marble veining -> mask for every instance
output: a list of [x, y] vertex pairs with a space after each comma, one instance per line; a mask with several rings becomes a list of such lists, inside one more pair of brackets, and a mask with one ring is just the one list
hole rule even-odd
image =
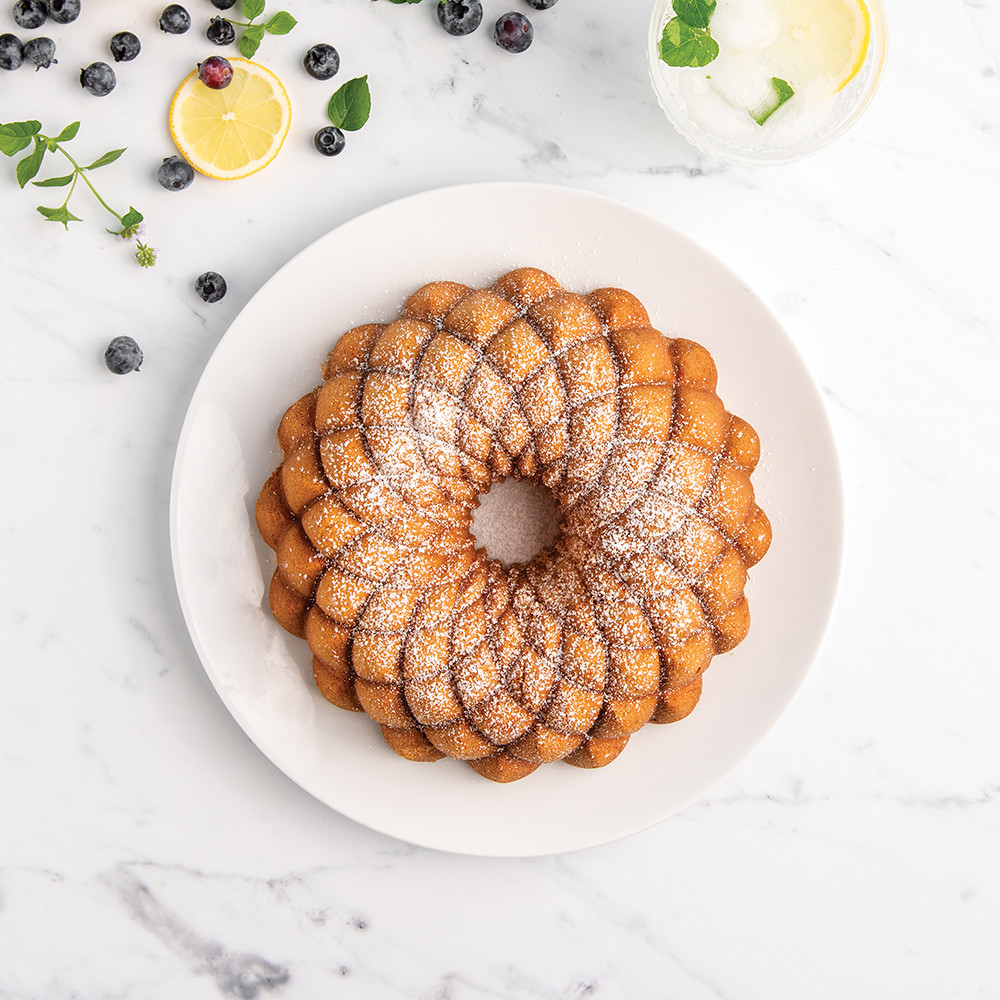
[[[644, 52], [651, 0], [566, 0], [533, 16], [536, 42], [520, 57], [496, 50], [488, 23], [521, 0], [485, 1], [486, 27], [464, 40], [440, 32], [430, 0], [408, 6], [368, 0], [286, 0], [300, 25], [263, 43], [260, 57], [286, 80], [295, 114], [286, 149], [267, 171], [235, 185], [197, 181], [182, 194], [159, 189], [154, 169], [172, 149], [164, 119], [168, 94], [206, 49], [198, 31], [168, 38], [155, 27], [161, 4], [87, 1], [77, 24], [46, 27], [59, 46], [57, 67], [0, 73], [0, 121], [38, 118], [50, 130], [80, 119], [80, 154], [129, 147], [96, 181], [144, 213], [157, 267], [140, 271], [85, 191], [73, 195], [83, 221], [66, 232], [36, 215], [41, 189], [17, 187], [13, 161], [0, 157], [0, 281], [3, 600], [0, 604], [0, 997], [4, 1000], [308, 1000], [327, 996], [387, 1000], [801, 1000], [971, 1000], [999, 996], [1000, 862], [995, 598], [1000, 591], [1000, 474], [994, 457], [1000, 356], [996, 234], [1000, 229], [1000, 4], [995, 0], [887, 0], [891, 47], [884, 82], [864, 118], [829, 150], [782, 168], [729, 167], [691, 148], [664, 122], [647, 81]], [[769, 736], [723, 783], [671, 820], [607, 846], [547, 858], [485, 859], [417, 848], [364, 828], [314, 800], [269, 762], [229, 715], [207, 678], [184, 625], [171, 574], [168, 503], [173, 455], [189, 400], [215, 346], [253, 293], [288, 259], [338, 224], [392, 199], [451, 183], [534, 180], [582, 188], [622, 200], [690, 234], [735, 270], [781, 320], [822, 389], [842, 458], [848, 526], [842, 587], [826, 641], [806, 682]], [[330, 161], [310, 148], [336, 82], [367, 73], [373, 90], [372, 120]], [[141, 35], [144, 50], [107, 99], [83, 93], [75, 77], [125, 27]], [[102, 366], [105, 343], [118, 332], [136, 335], [146, 355], [140, 373], [117, 379]], [[326, 85], [308, 79], [298, 65], [304, 48], [322, 38], [341, 51], [341, 75]], [[193, 279], [208, 268], [227, 275], [229, 295], [212, 306], [194, 296]], [[198, 24], [214, 12], [204, 0], [190, 0]], [[17, 31], [5, 7], [0, 31]]]
[[106, 875], [106, 882], [115, 893], [129, 916], [158, 939], [194, 973], [208, 975], [214, 980], [222, 994], [245, 1000], [253, 1000], [260, 995], [272, 992], [289, 981], [289, 971], [256, 954], [228, 951], [217, 941], [205, 937], [185, 925], [170, 909], [160, 902], [147, 885], [126, 865]]

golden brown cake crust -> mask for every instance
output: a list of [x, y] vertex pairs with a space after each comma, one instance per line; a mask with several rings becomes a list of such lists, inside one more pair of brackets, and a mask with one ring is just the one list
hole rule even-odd
[[[513, 781], [556, 759], [590, 769], [611, 762], [646, 722], [673, 722], [692, 712], [701, 694], [701, 676], [714, 655], [736, 646], [748, 634], [747, 570], [766, 553], [771, 526], [755, 499], [750, 477], [760, 457], [760, 441], [748, 422], [728, 412], [716, 393], [716, 363], [701, 345], [655, 331], [642, 304], [629, 292], [611, 287], [574, 295], [544, 271], [525, 267], [503, 275], [488, 289], [440, 280], [415, 291], [396, 320], [354, 328], [341, 337], [325, 362], [322, 385], [290, 406], [277, 430], [284, 461], [261, 489], [256, 512], [259, 531], [277, 555], [269, 602], [280, 625], [309, 643], [317, 687], [332, 704], [372, 716], [390, 747], [408, 760], [462, 759], [491, 781]], [[508, 476], [539, 481], [553, 494], [563, 522], [559, 539], [528, 564], [505, 567], [474, 544], [470, 520], [480, 494]]]

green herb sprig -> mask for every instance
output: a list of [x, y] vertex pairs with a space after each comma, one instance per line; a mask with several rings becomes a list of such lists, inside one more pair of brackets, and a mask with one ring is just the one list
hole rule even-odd
[[[719, 44], [711, 35], [710, 23], [717, 6], [717, 0], [673, 0], [674, 16], [666, 22], [658, 47], [661, 60], [672, 67], [705, 67], [719, 56]], [[749, 115], [761, 126], [776, 110], [794, 95], [794, 89], [787, 81], [773, 76], [770, 81], [772, 92], [771, 98], [759, 107], [750, 109]]]
[[717, 0], [674, 0], [673, 7], [675, 16], [666, 21], [659, 45], [660, 58], [671, 67], [702, 67], [713, 61], [719, 55], [719, 47], [709, 30], [709, 23], [717, 5]]
[[327, 115], [333, 125], [345, 131], [356, 131], [363, 127], [370, 115], [371, 107], [371, 97], [366, 75], [348, 81], [339, 87], [328, 102]]
[[282, 10], [272, 16], [265, 22], [255, 23], [257, 18], [265, 12], [266, 0], [242, 0], [242, 12], [247, 21], [229, 21], [234, 25], [245, 29], [238, 42], [239, 49], [244, 58], [252, 59], [266, 34], [282, 35], [290, 32], [298, 22], [289, 12]]
[[[60, 223], [68, 230], [68, 223], [83, 221], [69, 210], [69, 202], [80, 180], [86, 185], [101, 206], [117, 221], [119, 228], [106, 230], [124, 240], [137, 239], [135, 257], [140, 266], [149, 267], [155, 264], [156, 250], [139, 240], [144, 217], [131, 205], [126, 213], [120, 214], [111, 207], [98, 192], [88, 175], [92, 171], [114, 162], [125, 152], [125, 148], [110, 150], [83, 167], [66, 148], [65, 144], [75, 138], [80, 127], [80, 122], [73, 122], [55, 136], [42, 134], [40, 121], [30, 120], [0, 124], [0, 152], [10, 158], [33, 146], [30, 153], [18, 161], [15, 175], [22, 190], [28, 182], [39, 188], [69, 188], [62, 204], [55, 207], [38, 206], [36, 210], [48, 221]], [[73, 169], [70, 173], [35, 181], [46, 153], [59, 153], [68, 160]]]

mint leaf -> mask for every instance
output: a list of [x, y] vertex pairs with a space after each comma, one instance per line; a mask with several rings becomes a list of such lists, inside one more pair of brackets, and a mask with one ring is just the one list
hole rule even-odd
[[333, 95], [328, 105], [327, 114], [334, 126], [349, 131], [359, 130], [368, 120], [371, 108], [371, 97], [366, 75], [346, 82]]
[[0, 133], [0, 152], [8, 156], [13, 156], [31, 144], [31, 138], [27, 137], [11, 136], [6, 134]]
[[0, 132], [13, 136], [31, 137], [37, 134], [41, 131], [41, 123], [34, 120], [28, 120], [26, 121], [0, 124]]
[[242, 5], [243, 16], [249, 21], [257, 17], [264, 11], [265, 5], [265, 0], [243, 0]]
[[291, 14], [286, 11], [279, 11], [265, 23], [265, 30], [271, 34], [281, 35], [289, 33], [298, 21]]
[[87, 166], [82, 168], [84, 170], [92, 170], [109, 164], [115, 161], [125, 152], [124, 148], [107, 152]]
[[[139, 227], [143, 220], [143, 216], [137, 210], [130, 206], [128, 212], [119, 219], [121, 228], [116, 230], [108, 229], [107, 232], [126, 240], [130, 240], [138, 234]], [[152, 260], [155, 261], [155, 252], [154, 250]], [[142, 266], [151, 266], [151, 264], [147, 265]]]
[[770, 99], [757, 107], [750, 109], [749, 114], [758, 125], [763, 125], [770, 116], [796, 93], [788, 82], [780, 78], [772, 77], [770, 81], [772, 89], [772, 95]]
[[35, 121], [0, 124], [0, 152], [8, 156], [13, 156], [31, 144], [32, 137], [40, 131], [41, 124]]
[[64, 128], [58, 135], [54, 137], [54, 142], [59, 143], [71, 140], [75, 137], [80, 127], [80, 122], [78, 121], [72, 123]]
[[674, 16], [666, 23], [659, 45], [660, 58], [668, 65], [676, 67], [698, 67], [707, 65], [717, 57], [719, 52], [719, 45], [706, 30], [693, 27]]
[[47, 208], [39, 206], [36, 210], [49, 221], [61, 223], [68, 231], [68, 222], [73, 221], [83, 221], [69, 212], [65, 205], [58, 208]]
[[72, 174], [49, 178], [39, 181], [32, 181], [33, 186], [44, 187], [60, 187], [69, 185], [73, 180], [76, 174]]
[[239, 48], [242, 55], [246, 58], [251, 59], [254, 55], [259, 47], [265, 33], [265, 27], [262, 25], [252, 25], [248, 27], [239, 41]]
[[19, 186], [23, 189], [27, 182], [37, 174], [47, 147], [45, 143], [36, 141], [34, 151], [18, 162], [16, 169], [16, 175]]
[[717, 5], [717, 0], [673, 0], [673, 6], [674, 12], [680, 21], [692, 27], [706, 29], [708, 28], [710, 19]]

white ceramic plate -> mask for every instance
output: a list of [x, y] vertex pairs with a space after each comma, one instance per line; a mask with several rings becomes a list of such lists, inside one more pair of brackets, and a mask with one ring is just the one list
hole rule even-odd
[[[842, 491], [834, 442], [818, 391], [799, 354], [774, 317], [737, 276], [701, 247], [660, 222], [609, 198], [553, 186], [493, 183], [433, 190], [383, 206], [342, 225], [300, 253], [269, 280], [239, 315], [210, 359], [192, 399], [180, 438], [172, 483], [171, 540], [177, 586], [186, 621], [206, 671], [235, 720], [271, 761], [316, 798], [364, 825], [415, 844], [472, 855], [523, 856], [562, 852], [602, 844], [651, 826], [695, 801], [726, 776], [755, 746], [784, 711], [817, 653], [834, 601], [842, 549]], [[758, 428], [765, 453], [754, 485], [774, 524], [774, 542], [768, 555], [752, 573], [748, 591], [754, 619], [749, 638], [733, 652], [716, 658], [706, 675], [703, 698], [693, 714], [679, 724], [644, 727], [615, 762], [597, 771], [552, 764], [509, 786], [493, 784], [454, 760], [416, 765], [386, 748], [374, 722], [327, 704], [314, 688], [307, 646], [279, 629], [267, 609], [266, 590], [273, 567], [272, 553], [258, 540], [252, 514], [258, 490], [281, 458], [273, 435], [284, 408], [319, 382], [320, 363], [341, 332], [359, 323], [392, 319], [409, 292], [432, 279], [452, 279], [476, 286], [522, 264], [542, 267], [573, 291], [618, 284], [639, 296], [659, 330], [700, 341], [716, 356], [723, 402]]]

